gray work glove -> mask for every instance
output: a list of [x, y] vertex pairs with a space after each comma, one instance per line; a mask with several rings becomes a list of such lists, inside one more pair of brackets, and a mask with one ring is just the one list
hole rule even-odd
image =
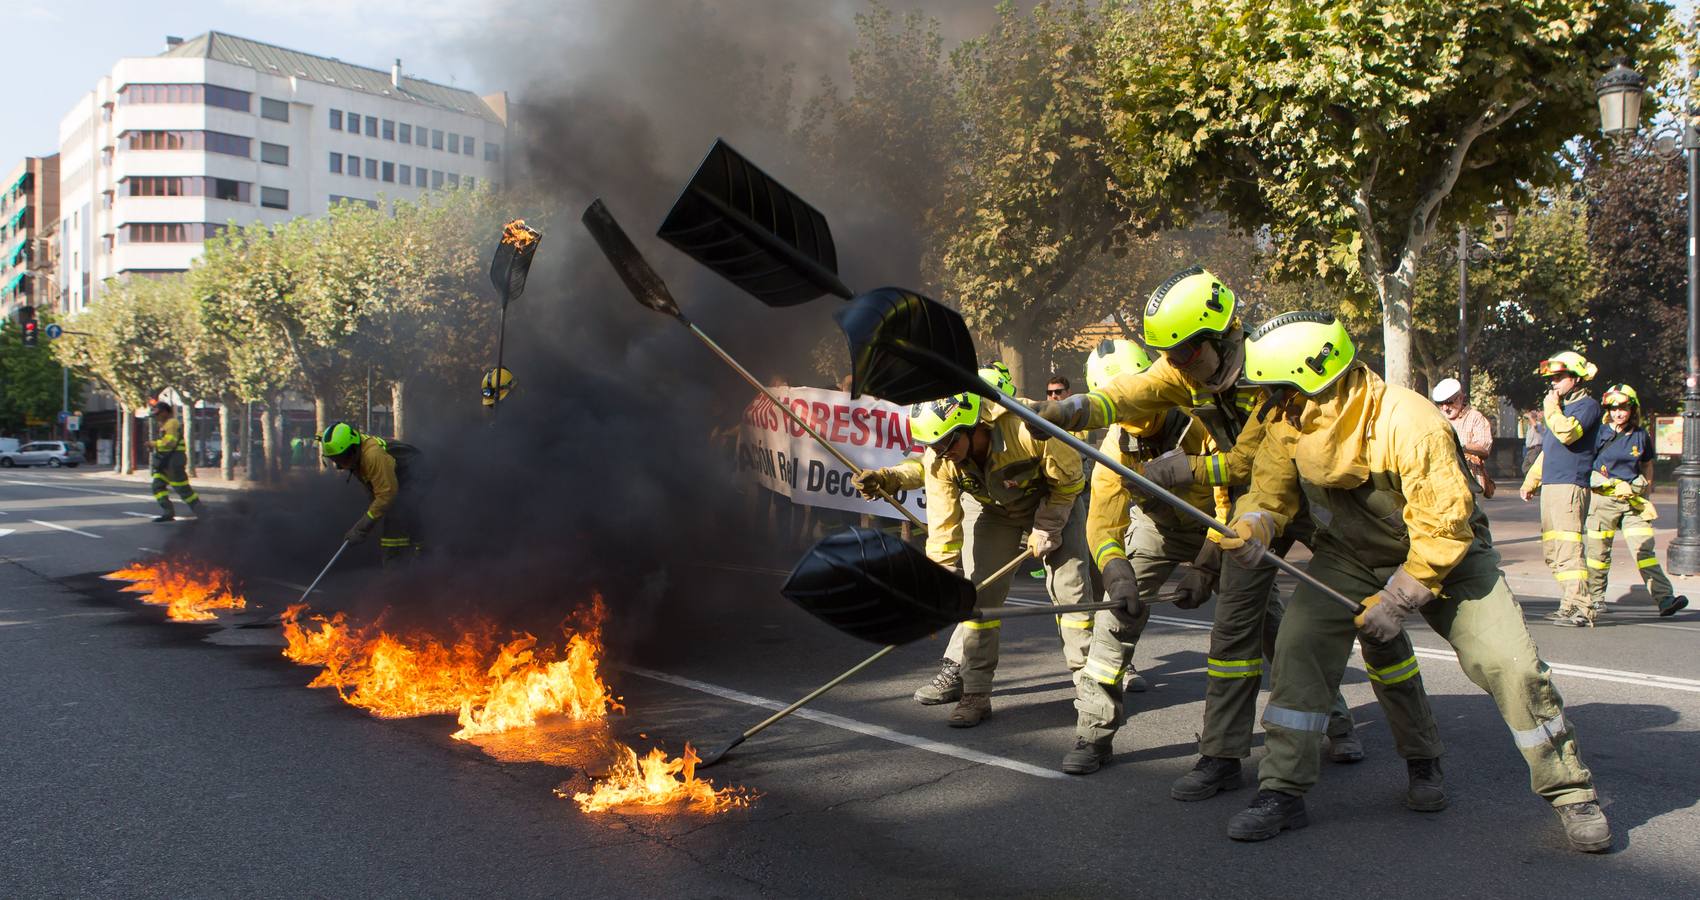
[[1120, 602], [1130, 617], [1138, 618], [1146, 612], [1146, 605], [1140, 598], [1137, 580], [1130, 563], [1123, 557], [1114, 557], [1102, 567], [1102, 578], [1106, 596], [1111, 602]]
[[1220, 540], [1220, 548], [1241, 567], [1254, 568], [1261, 564], [1264, 552], [1277, 535], [1274, 517], [1266, 511], [1256, 510], [1236, 518], [1229, 526], [1234, 533], [1232, 537], [1223, 536]]
[[1207, 540], [1196, 559], [1190, 564], [1183, 566], [1175, 594], [1175, 607], [1182, 609], [1195, 609], [1209, 600], [1216, 588], [1219, 579], [1222, 553], [1219, 545]]
[[[1027, 404], [1028, 408], [1047, 421], [1071, 432], [1087, 430], [1090, 424], [1090, 410], [1086, 395], [1077, 394], [1060, 401], [1032, 401]], [[1036, 431], [1029, 426], [1030, 433], [1039, 438], [1049, 437], [1045, 433]]]
[[1147, 479], [1172, 492], [1177, 492], [1193, 484], [1193, 474], [1189, 458], [1180, 448], [1171, 450], [1144, 464], [1142, 473]]
[[345, 535], [345, 541], [351, 544], [359, 544], [366, 540], [379, 521], [363, 513], [360, 518], [348, 531]]
[[1400, 633], [1404, 619], [1434, 598], [1434, 594], [1401, 567], [1382, 590], [1363, 601], [1364, 611], [1354, 617], [1354, 623], [1365, 637], [1376, 643], [1388, 643]]
[[882, 499], [880, 492], [883, 491], [887, 496], [896, 494], [901, 488], [897, 474], [888, 468], [864, 470], [853, 475], [851, 481], [852, 485], [863, 498], [870, 500]]

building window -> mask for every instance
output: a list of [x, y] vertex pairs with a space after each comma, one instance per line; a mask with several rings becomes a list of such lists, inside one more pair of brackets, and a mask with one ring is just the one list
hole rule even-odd
[[412, 141], [412, 125], [402, 122], [399, 126], [399, 141], [404, 144], [410, 144]]
[[431, 175], [431, 185], [433, 189], [438, 189], [443, 186], [444, 176], [443, 172], [436, 170], [432, 170]]
[[289, 148], [285, 145], [262, 142], [260, 157], [262, 162], [276, 165], [287, 166], [289, 162]]
[[460, 135], [455, 133], [448, 133], [447, 152], [458, 154], [460, 151]]
[[104, 210], [111, 210], [114, 198], [114, 192], [111, 190], [102, 191], [101, 198], [101, 208]]
[[343, 114], [341, 110], [334, 109], [329, 109], [329, 127], [333, 130], [341, 131], [343, 126], [342, 121]]
[[343, 170], [343, 159], [342, 154], [334, 152], [329, 153], [329, 171], [333, 174], [341, 174]]
[[465, 187], [469, 190], [473, 189], [476, 183], [474, 177], [470, 175], [467, 175], [464, 180]]
[[490, 162], [499, 162], [501, 158], [501, 145], [486, 141], [484, 147], [484, 160]]
[[359, 177], [361, 172], [361, 158], [350, 154], [347, 158], [347, 174], [354, 177]]
[[450, 172], [446, 176], [448, 183], [451, 188], [459, 188], [460, 184], [460, 178], [458, 174]]
[[250, 157], [250, 138], [210, 131], [129, 131], [120, 136], [129, 150], [200, 150], [244, 157]]
[[289, 122], [289, 104], [285, 101], [262, 97], [260, 103], [260, 117], [267, 119], [283, 122]]
[[427, 127], [420, 125], [415, 125], [415, 144], [419, 146], [426, 146], [429, 130]]
[[112, 255], [114, 247], [114, 235], [108, 234], [102, 236], [102, 253], [105, 255]]
[[122, 181], [125, 197], [156, 197], [205, 196], [215, 199], [246, 203], [251, 201], [251, 183], [229, 179], [197, 176], [185, 177], [157, 176], [131, 176]]
[[250, 94], [246, 92], [209, 84], [205, 86], [205, 104], [211, 106], [216, 106], [244, 112], [249, 112], [251, 108]]
[[387, 161], [382, 163], [381, 180], [385, 182], [389, 182], [393, 183], [395, 180], [395, 164]]
[[406, 164], [399, 165], [399, 184], [411, 186], [412, 182], [412, 168]]
[[208, 177], [204, 179], [191, 179], [192, 182], [198, 182], [208, 196], [214, 199], [234, 202], [251, 203], [251, 183], [229, 179]]
[[367, 114], [364, 121], [366, 136], [376, 138], [378, 135], [378, 119]]
[[382, 121], [382, 135], [383, 139], [391, 141], [396, 140], [396, 123], [392, 120], [386, 119]]
[[289, 195], [286, 189], [271, 187], [261, 187], [260, 206], [267, 208], [288, 210], [289, 205]]
[[364, 172], [366, 178], [376, 180], [378, 177], [378, 161], [369, 157], [364, 160]]
[[350, 111], [347, 115], [347, 133], [358, 135], [361, 130], [361, 115]]
[[129, 84], [120, 89], [119, 102], [126, 104], [203, 104], [247, 112], [251, 110], [251, 95], [246, 92], [214, 85], [192, 84]]
[[113, 150], [110, 146], [102, 149], [101, 154], [101, 164], [105, 167], [111, 167], [113, 160]]
[[186, 243], [206, 240], [222, 232], [226, 226], [212, 223], [128, 223], [120, 227], [120, 243]]
[[379, 208], [376, 201], [365, 199], [332, 194], [329, 198], [331, 206], [334, 206], [340, 203], [347, 203], [363, 205], [373, 209]]
[[433, 129], [431, 132], [431, 147], [435, 150], [442, 150], [444, 147], [444, 134], [442, 131]]
[[463, 151], [464, 155], [471, 156], [475, 155], [474, 139], [470, 136], [466, 136], [463, 141]]

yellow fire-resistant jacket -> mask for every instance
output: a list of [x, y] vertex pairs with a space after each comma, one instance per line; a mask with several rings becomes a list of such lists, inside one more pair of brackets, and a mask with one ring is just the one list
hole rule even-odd
[[399, 492], [399, 483], [396, 460], [388, 451], [385, 440], [368, 435], [362, 438], [354, 475], [370, 492], [372, 499], [366, 514], [371, 519], [378, 519], [393, 505]]
[[1307, 501], [1318, 526], [1317, 539], [1374, 568], [1398, 565], [1436, 594], [1448, 576], [1474, 548], [1494, 557], [1485, 516], [1478, 510], [1460, 459], [1457, 439], [1448, 420], [1424, 397], [1407, 389], [1388, 385], [1370, 370], [1361, 367], [1347, 374], [1341, 388], [1328, 404], [1309, 403], [1301, 418], [1302, 428], [1281, 417], [1271, 417], [1254, 465], [1251, 488], [1235, 509], [1240, 514], [1259, 509], [1272, 513], [1279, 528], [1285, 528]]
[[180, 419], [174, 416], [165, 421], [160, 427], [160, 433], [154, 444], [154, 451], [161, 453], [173, 452], [183, 448], [182, 435], [183, 427]]
[[1059, 535], [1068, 521], [1073, 504], [1086, 487], [1079, 453], [1057, 440], [1038, 441], [1029, 434], [1020, 419], [999, 409], [987, 409], [985, 423], [992, 428], [990, 451], [983, 467], [970, 460], [957, 464], [938, 455], [930, 448], [920, 457], [911, 457], [895, 468], [903, 489], [910, 490], [925, 486], [928, 518], [927, 557], [945, 566], [958, 567], [963, 543], [963, 515], [960, 496], [965, 492], [990, 510], [1015, 519], [1031, 519], [1033, 528]]
[[1091, 429], [1119, 423], [1137, 428], [1177, 406], [1195, 415], [1217, 441], [1217, 450], [1198, 454], [1188, 452], [1195, 482], [1216, 486], [1242, 485], [1247, 483], [1263, 427], [1253, 414], [1263, 389], [1248, 386], [1235, 388], [1230, 404], [1235, 418], [1246, 420], [1236, 429], [1225, 428], [1227, 414], [1218, 404], [1217, 397], [1194, 382], [1162, 356], [1144, 372], [1118, 376], [1100, 390], [1088, 393]]
[[[1165, 503], [1138, 492], [1132, 485], [1105, 465], [1098, 465], [1093, 469], [1087, 526], [1088, 547], [1092, 548], [1095, 563], [1101, 571], [1110, 559], [1127, 557], [1123, 542], [1131, 520], [1130, 508], [1137, 504], [1161, 526], [1180, 524], [1179, 515]], [[1131, 450], [1129, 438], [1153, 436], [1160, 432], [1165, 414], [1134, 426], [1123, 423], [1111, 427], [1100, 448], [1107, 456], [1143, 475], [1143, 461]], [[1209, 514], [1220, 515], [1216, 491], [1206, 484], [1196, 481], [1179, 496], [1195, 507]], [[1192, 419], [1179, 447], [1190, 456], [1214, 451], [1215, 443], [1201, 424]]]

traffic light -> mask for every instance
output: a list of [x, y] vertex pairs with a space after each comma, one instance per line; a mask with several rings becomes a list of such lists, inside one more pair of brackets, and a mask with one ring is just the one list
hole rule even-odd
[[36, 312], [34, 306], [21, 306], [18, 310], [17, 315], [22, 335], [22, 344], [26, 347], [36, 347], [38, 338], [38, 324], [36, 318]]

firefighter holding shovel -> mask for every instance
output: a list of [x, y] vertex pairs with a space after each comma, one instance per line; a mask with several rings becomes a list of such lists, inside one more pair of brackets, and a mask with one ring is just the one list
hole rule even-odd
[[346, 533], [345, 541], [351, 544], [361, 543], [382, 524], [382, 558], [385, 565], [420, 554], [423, 548], [419, 507], [422, 461], [418, 449], [402, 442], [362, 434], [347, 422], [336, 422], [318, 436], [322, 455], [339, 470], [349, 472], [365, 486], [371, 498], [368, 508]]
[[[1048, 594], [1057, 605], [1089, 602], [1092, 588], [1083, 521], [1070, 514], [1086, 486], [1079, 453], [1057, 442], [1036, 440], [1015, 416], [1006, 415], [975, 394], [961, 394], [912, 406], [909, 420], [912, 437], [927, 448], [922, 456], [891, 467], [867, 470], [852, 481], [867, 498], [925, 486], [929, 519], [926, 552], [930, 559], [976, 582], [999, 569], [1020, 550], [1024, 532], [1030, 554], [1044, 561]], [[950, 727], [974, 727], [991, 714], [990, 693], [999, 656], [1000, 620], [965, 622], [961, 660], [962, 693], [948, 720]], [[998, 606], [1006, 598], [1011, 582], [1007, 575], [977, 592], [978, 606]]]

